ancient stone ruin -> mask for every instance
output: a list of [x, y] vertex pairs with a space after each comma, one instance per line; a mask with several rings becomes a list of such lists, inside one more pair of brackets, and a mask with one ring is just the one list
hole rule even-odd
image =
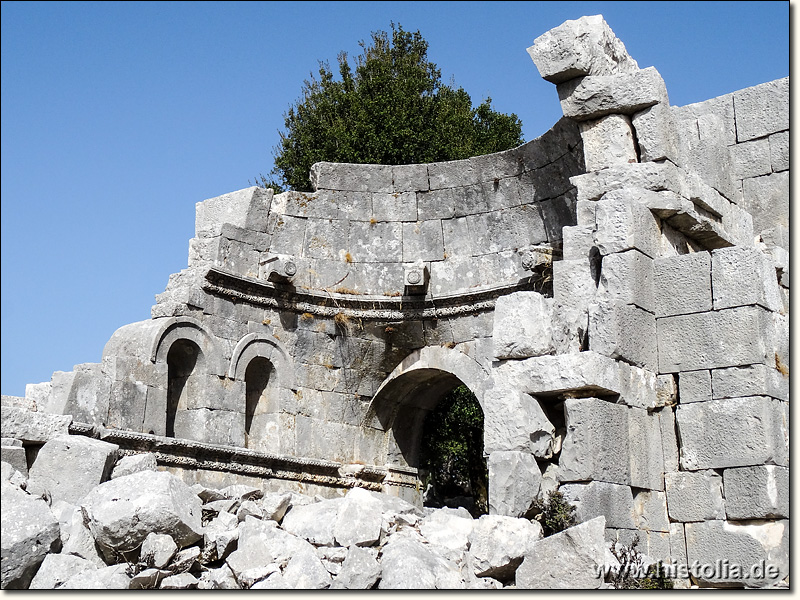
[[[685, 586], [780, 586], [788, 578], [789, 79], [781, 79], [685, 107], [670, 106], [665, 85], [655, 67], [641, 69], [599, 15], [567, 22], [537, 38], [529, 52], [542, 77], [554, 84], [565, 116], [544, 135], [513, 150], [459, 161], [417, 165], [314, 164], [314, 193], [273, 193], [255, 186], [198, 203], [187, 268], [171, 277], [148, 320], [123, 326], [111, 335], [100, 364], [83, 364], [26, 389], [25, 398], [3, 396], [3, 587], [64, 585], [79, 559], [106, 573], [103, 587], [151, 587], [167, 577], [193, 576], [177, 567], [134, 585], [120, 557], [134, 550], [150, 570], [191, 564], [210, 547], [228, 562], [204, 575], [209, 587], [499, 587], [600, 587], [604, 578], [557, 569], [568, 548], [586, 544], [588, 551], [568, 560], [596, 568], [609, 559], [604, 543], [634, 541], [647, 557], [690, 570], [673, 578]], [[443, 396], [462, 383], [475, 394], [485, 415], [484, 448], [489, 474], [489, 515], [475, 520], [459, 511], [423, 509], [418, 467], [422, 422]], [[542, 537], [539, 524], [524, 518], [534, 500], [557, 488], [577, 507], [578, 526], [561, 533], [577, 543]], [[102, 521], [106, 498], [174, 508], [169, 524]], [[280, 537], [284, 563], [266, 550]], [[92, 587], [87, 578], [65, 587]]]

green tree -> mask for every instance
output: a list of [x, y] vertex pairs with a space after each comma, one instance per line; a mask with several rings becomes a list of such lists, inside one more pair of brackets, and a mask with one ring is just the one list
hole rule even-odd
[[475, 109], [466, 90], [441, 83], [441, 71], [427, 57], [428, 44], [418, 32], [412, 33], [393, 23], [391, 39], [385, 31], [372, 32], [370, 44], [359, 42], [363, 51], [352, 67], [344, 51], [338, 55], [339, 78], [335, 78], [328, 63], [320, 62], [318, 76], [305, 81], [300, 99], [285, 114], [285, 130], [280, 132], [280, 143], [274, 148], [275, 164], [271, 179], [261, 176], [262, 185], [279, 189], [286, 187], [300, 191], [311, 191], [309, 171], [312, 164], [321, 161], [384, 164], [410, 164], [461, 159], [508, 149], [521, 144], [521, 122], [515, 114], [508, 115], [493, 111], [489, 97]]

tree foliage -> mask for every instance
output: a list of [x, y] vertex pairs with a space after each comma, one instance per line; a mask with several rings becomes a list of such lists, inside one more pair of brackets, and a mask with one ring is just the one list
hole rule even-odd
[[338, 79], [327, 62], [320, 62], [318, 74], [305, 81], [300, 99], [285, 114], [285, 131], [280, 132], [280, 143], [274, 148], [275, 164], [271, 180], [261, 177], [263, 185], [310, 192], [309, 170], [312, 164], [321, 161], [384, 164], [410, 164], [461, 159], [508, 149], [521, 144], [521, 122], [515, 114], [506, 115], [492, 110], [490, 97], [475, 108], [466, 90], [442, 83], [440, 69], [427, 58], [428, 45], [419, 32], [410, 33], [392, 22], [392, 36], [382, 31], [372, 32], [370, 43], [360, 42], [362, 52], [352, 65], [345, 52], [338, 55]]

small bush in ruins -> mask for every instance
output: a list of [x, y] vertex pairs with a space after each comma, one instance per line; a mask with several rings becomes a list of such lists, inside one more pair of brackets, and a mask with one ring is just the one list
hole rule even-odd
[[542, 498], [538, 498], [534, 501], [531, 511], [534, 515], [534, 518], [541, 523], [545, 537], [558, 533], [572, 526], [577, 524], [575, 516], [576, 507], [569, 503], [560, 491], [551, 491], [546, 501]]
[[660, 561], [645, 568], [642, 555], [638, 549], [638, 538], [634, 538], [630, 546], [619, 545], [614, 541], [609, 549], [620, 564], [618, 568], [609, 572], [606, 580], [616, 589], [673, 589], [673, 581], [665, 575], [663, 567]]

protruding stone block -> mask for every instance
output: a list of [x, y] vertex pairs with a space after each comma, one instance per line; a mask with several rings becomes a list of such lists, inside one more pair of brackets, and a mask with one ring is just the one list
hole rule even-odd
[[715, 471], [707, 471], [666, 473], [665, 477], [667, 502], [669, 515], [673, 521], [690, 522], [718, 519], [723, 519], [725, 515], [725, 509], [722, 492], [723, 480]]
[[733, 367], [722, 369], [716, 369], [711, 372], [712, 395], [713, 399], [733, 398], [751, 396], [764, 395], [788, 402], [789, 398], [789, 378], [775, 369], [765, 365], [750, 365], [745, 367]]
[[215, 237], [221, 234], [223, 224], [229, 224], [255, 231], [266, 232], [268, 215], [273, 198], [273, 190], [254, 186], [248, 188], [203, 201], [196, 204], [196, 213], [195, 234], [197, 238], [207, 237]]
[[654, 315], [634, 305], [621, 302], [598, 294], [597, 302], [589, 306], [589, 339], [592, 350], [611, 357], [621, 359], [655, 372], [658, 368], [657, 347], [652, 343], [656, 338], [656, 321]]
[[773, 261], [754, 247], [733, 247], [714, 250], [711, 255], [711, 274], [714, 309], [719, 310], [726, 308], [756, 304], [775, 312], [782, 310], [782, 303]]
[[781, 79], [740, 90], [733, 93], [736, 110], [736, 123], [737, 141], [741, 142], [789, 129], [789, 77]]
[[711, 271], [711, 256], [707, 251], [657, 259], [654, 262], [654, 289], [657, 290], [655, 308], [656, 316], [660, 317], [708, 311], [712, 310]]
[[557, 449], [555, 447], [555, 428], [545, 415], [538, 401], [529, 395], [510, 388], [492, 388], [484, 394], [484, 452], [488, 454], [497, 451], [517, 450], [530, 453], [539, 458], [550, 458]]
[[632, 249], [637, 249], [651, 258], [657, 257], [660, 243], [660, 231], [657, 219], [639, 199], [636, 191], [629, 189], [619, 189], [607, 192], [597, 203], [595, 241], [600, 252], [605, 255], [616, 252], [622, 252]]
[[629, 115], [659, 103], [668, 103], [666, 87], [658, 71], [653, 66], [632, 73], [606, 76], [590, 76], [574, 79], [556, 86], [564, 116], [577, 120], [596, 119], [608, 114]]
[[552, 353], [552, 315], [553, 301], [536, 292], [517, 292], [498, 298], [495, 304], [493, 333], [494, 355], [497, 359], [525, 358]]
[[592, 481], [588, 483], [573, 483], [560, 485], [559, 490], [569, 502], [576, 507], [576, 521], [581, 523], [599, 516], [604, 516], [608, 527], [632, 529], [636, 527], [635, 519], [634, 501], [630, 486], [626, 486], [598, 481]]
[[541, 473], [534, 457], [530, 453], [515, 451], [491, 452], [488, 458], [487, 463], [489, 474], [489, 509], [491, 514], [514, 517], [520, 517], [525, 515], [539, 492], [541, 481]]
[[704, 402], [712, 399], [711, 378], [711, 372], [707, 370], [680, 372], [679, 383], [680, 402], [683, 404], [694, 402]]
[[3, 405], [0, 409], [2, 420], [1, 428], [3, 437], [14, 438], [28, 442], [45, 442], [53, 438], [63, 435], [68, 435], [68, 428], [72, 420], [72, 415], [57, 415], [41, 412], [32, 412], [22, 408]]
[[580, 130], [583, 143], [584, 160], [587, 171], [595, 171], [618, 164], [626, 164], [638, 161], [634, 144], [634, 136], [630, 121], [625, 115], [611, 114], [594, 121], [588, 121], [580, 124]]
[[723, 473], [723, 481], [725, 493], [725, 506], [728, 519], [744, 520], [749, 519], [780, 518], [789, 518], [789, 468], [771, 465], [756, 466], [726, 469]]
[[686, 470], [732, 467], [772, 463], [784, 465], [787, 459], [784, 434], [788, 426], [783, 420], [781, 402], [767, 397], [754, 397], [709, 401], [678, 406], [676, 415], [681, 443], [681, 467]]
[[661, 102], [632, 115], [631, 121], [636, 133], [636, 139], [638, 144], [641, 162], [657, 161], [666, 159], [676, 163], [678, 154], [674, 119], [668, 103]]
[[553, 83], [558, 83], [586, 75], [611, 75], [638, 71], [637, 61], [630, 57], [623, 44], [614, 34], [601, 15], [583, 16], [576, 20], [569, 20], [538, 37], [528, 51], [542, 78]]

